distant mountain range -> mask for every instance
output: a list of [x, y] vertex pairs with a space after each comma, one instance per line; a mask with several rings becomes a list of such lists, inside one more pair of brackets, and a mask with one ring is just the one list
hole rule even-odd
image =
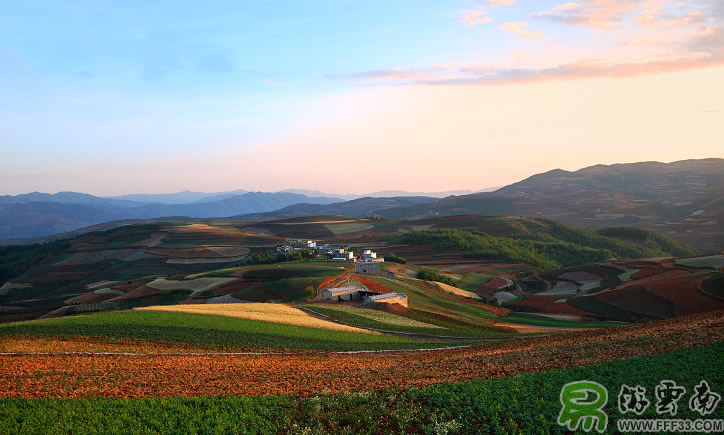
[[[421, 195], [390, 191], [351, 199], [327, 196], [322, 192], [289, 189], [285, 192], [270, 193], [237, 191], [217, 193], [186, 192], [164, 195], [130, 195], [108, 198], [70, 192], [51, 194], [34, 193], [14, 196], [0, 196], [0, 240], [32, 238], [74, 230], [87, 226], [120, 219], [144, 219], [173, 216], [202, 217], [232, 217], [245, 220], [268, 220], [317, 215], [372, 216], [383, 218], [409, 220], [451, 215], [501, 215], [546, 218], [588, 228], [631, 226], [645, 228], [679, 239], [705, 252], [724, 250], [724, 159], [701, 159], [666, 163], [650, 162], [594, 166], [571, 172], [555, 170], [533, 176], [492, 192], [457, 194], [439, 198], [432, 193]], [[164, 201], [180, 201], [170, 205]]]
[[240, 219], [251, 220], [259, 220], [282, 219], [318, 215], [334, 215], [355, 217], [378, 216], [387, 209], [394, 209], [428, 205], [437, 202], [438, 198], [420, 196], [381, 198], [367, 197], [326, 205], [304, 203], [292, 205], [272, 212], [240, 215], [235, 217]]
[[317, 191], [302, 189], [286, 189], [281, 192], [286, 192], [302, 194], [311, 197], [335, 197], [347, 200], [352, 200], [371, 197], [376, 198], [405, 197], [421, 197], [442, 198], [454, 195], [464, 195], [485, 192], [491, 192], [501, 188], [499, 187], [491, 187], [475, 191], [465, 190], [434, 192], [416, 192], [389, 190], [373, 192], [361, 195], [349, 194], [331, 194]]
[[238, 190], [215, 193], [209, 193], [189, 191], [185, 191], [167, 194], [132, 194], [120, 196], [108, 197], [106, 199], [119, 200], [124, 200], [145, 203], [180, 204], [185, 204], [199, 202], [205, 202], [216, 201], [247, 193], [249, 192], [239, 188]]
[[634, 226], [653, 230], [661, 234], [674, 237], [704, 252], [724, 251], [724, 159], [701, 159], [666, 163], [650, 162], [609, 165], [597, 165], [572, 172], [556, 170], [536, 175], [489, 193], [454, 196], [432, 201], [422, 200], [397, 206], [392, 201], [368, 198], [318, 207], [302, 204], [292, 205], [276, 212], [240, 217], [258, 219], [279, 219], [319, 214], [340, 214], [350, 216], [372, 216], [400, 220], [409, 220], [458, 215], [501, 215], [546, 218], [587, 228], [600, 228], [622, 226]]
[[[134, 194], [107, 197], [103, 199], [122, 200], [144, 203], [183, 204], [215, 201], [243, 194], [249, 192], [242, 189], [215, 193], [210, 193], [191, 191], [186, 191], [164, 194]], [[277, 193], [293, 193], [315, 198], [319, 197], [336, 198], [343, 200], [352, 200], [367, 197], [376, 197], [380, 198], [408, 196], [422, 196], [436, 198], [442, 198], [453, 195], [463, 195], [475, 193], [495, 191], [501, 187], [500, 186], [482, 189], [477, 191], [466, 190], [435, 192], [413, 192], [386, 190], [359, 195], [353, 194], [336, 194], [304, 189], [284, 189]], [[33, 193], [19, 196], [29, 197], [29, 195], [49, 195], [47, 194]], [[73, 192], [61, 192], [70, 194]]]
[[70, 231], [96, 224], [123, 219], [144, 219], [175, 216], [181, 216], [201, 218], [208, 217], [223, 217], [241, 214], [266, 212], [280, 209], [297, 203], [329, 204], [342, 201], [337, 198], [317, 197], [313, 198], [293, 193], [276, 193], [250, 192], [221, 199], [213, 200], [208, 197], [209, 201], [180, 204], [147, 203], [122, 199], [101, 198], [90, 195], [71, 192], [61, 192], [56, 194], [33, 193], [24, 195], [0, 197], [0, 240], [19, 240], [36, 238]]

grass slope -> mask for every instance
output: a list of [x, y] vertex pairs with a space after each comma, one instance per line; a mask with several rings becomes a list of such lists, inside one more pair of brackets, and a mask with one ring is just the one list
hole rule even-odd
[[511, 336], [515, 332], [493, 327], [490, 322], [501, 319], [484, 308], [432, 291], [424, 286], [421, 281], [413, 279], [391, 279], [379, 277], [368, 277], [366, 278], [383, 285], [393, 291], [403, 293], [408, 296], [409, 309], [393, 313], [381, 312], [373, 310], [332, 304], [321, 304], [305, 305], [304, 307], [351, 325], [362, 327], [417, 334], [464, 337], [480, 337]]
[[[561, 408], [558, 396], [562, 386], [569, 382], [586, 379], [598, 382], [607, 388], [609, 396], [605, 411], [609, 418], [608, 433], [614, 433], [616, 420], [635, 417], [621, 414], [616, 407], [616, 398], [622, 384], [644, 386], [652, 403], [640, 418], [656, 418], [653, 393], [655, 385], [667, 378], [687, 388], [687, 395], [680, 403], [677, 418], [702, 418], [699, 414], [689, 410], [685, 403], [696, 385], [703, 379], [719, 394], [724, 381], [724, 344], [717, 343], [687, 350], [575, 368], [458, 383], [449, 383], [423, 388], [392, 389], [375, 392], [359, 392], [303, 398], [290, 396], [244, 397], [235, 396], [217, 397], [129, 399], [6, 399], [0, 401], [0, 433], [180, 433], [268, 433], [272, 432], [315, 433], [335, 432], [374, 433], [567, 433], [556, 421]], [[708, 418], [722, 418], [721, 407]]]
[[445, 343], [393, 337], [326, 330], [244, 319], [197, 314], [143, 311], [119, 311], [53, 319], [29, 321], [0, 325], [0, 337], [5, 334], [47, 335], [51, 336], [66, 335], [101, 337], [118, 337], [159, 341], [259, 348], [332, 350], [336, 351], [398, 349], [444, 347]]

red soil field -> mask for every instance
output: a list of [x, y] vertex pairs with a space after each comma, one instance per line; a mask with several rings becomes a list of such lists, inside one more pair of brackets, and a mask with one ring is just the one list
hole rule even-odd
[[554, 303], [554, 302], [563, 298], [560, 296], [546, 296], [530, 295], [524, 300], [511, 302], [506, 305], [519, 309], [518, 307], [526, 307], [531, 309], [524, 309], [521, 311], [527, 311], [535, 313], [554, 314], [567, 314], [581, 316], [589, 316], [592, 314], [590, 313], [574, 307], [567, 303]]
[[166, 397], [171, 396], [296, 394], [313, 397], [323, 390], [333, 393], [342, 391], [379, 389], [391, 387], [422, 386], [441, 383], [503, 376], [559, 368], [568, 368], [683, 349], [724, 340], [724, 311], [609, 329], [574, 332], [551, 336], [520, 339], [465, 348], [419, 352], [400, 351], [344, 354], [340, 353], [235, 355], [52, 355], [48, 356], [16, 355], [0, 355], [0, 398], [19, 397]]
[[230, 282], [211, 289], [211, 294], [214, 296], [220, 296], [233, 293], [246, 288], [251, 287], [257, 284], [256, 282], [251, 282], [245, 281], [240, 279], [235, 281]]
[[323, 281], [317, 286], [317, 290], [321, 289], [321, 288], [333, 283], [349, 274], [350, 274], [350, 271], [346, 270], [340, 274], [339, 275], [328, 278]]
[[703, 277], [700, 275], [691, 275], [680, 278], [647, 284], [647, 288], [673, 302], [675, 315], [680, 315], [702, 313], [717, 309], [724, 309], [724, 302], [715, 299], [706, 295], [699, 290], [699, 282]]
[[353, 274], [352, 279], [361, 283], [369, 290], [373, 292], [382, 293], [390, 293], [394, 291], [386, 286], [362, 275], [358, 274]]
[[636, 283], [625, 288], [607, 291], [592, 296], [592, 297], [606, 304], [624, 309], [634, 313], [639, 313], [658, 318], [668, 318], [675, 315], [674, 308], [674, 304], [668, 299], [648, 289], [648, 287], [641, 287]]
[[644, 268], [635, 273], [630, 277], [634, 280], [646, 278], [658, 275], [667, 271], [666, 269], [660, 268], [656, 269], [652, 268]]
[[[61, 336], [15, 335], [4, 335], [0, 344], [0, 352], [9, 353], [53, 353], [76, 352], [125, 352], [138, 354], [149, 353], [181, 353], [185, 354], [194, 353], [229, 353], [271, 351], [271, 349], [266, 349], [247, 347], [205, 345], [186, 343], [167, 342], [127, 338], [107, 337]], [[304, 353], [304, 350], [297, 353]]]
[[571, 305], [566, 302], [564, 303], [553, 303], [546, 306], [542, 313], [547, 314], [563, 314], [574, 315], [584, 317], [591, 316], [592, 313], [582, 310]]
[[123, 295], [113, 298], [114, 301], [129, 299], [139, 298], [157, 294], [162, 292], [162, 290], [157, 289], [149, 287], [143, 285]]
[[518, 306], [534, 308], [537, 311], [541, 311], [548, 305], [562, 298], [559, 296], [549, 296], [529, 295], [523, 300], [510, 302], [506, 305], [514, 306]]
[[633, 285], [641, 286], [642, 285], [649, 285], [649, 283], [680, 279], [678, 278], [684, 277], [691, 276], [689, 270], [677, 269], [658, 269], [662, 271], [661, 273], [653, 275], [636, 280], [628, 281], [622, 285], [627, 287]]
[[112, 288], [122, 290], [128, 292], [140, 287], [141, 287], [145, 284], [142, 282], [134, 282], [129, 284], [113, 285]]
[[159, 255], [167, 257], [187, 259], [188, 258], [222, 258], [223, 256], [207, 249], [203, 247], [197, 247], [199, 248], [178, 249], [156, 248], [146, 249], [145, 251], [152, 254]]
[[495, 276], [489, 281], [485, 284], [480, 285], [476, 289], [476, 291], [480, 290], [485, 291], [486, 289], [495, 290], [499, 290], [505, 287], [510, 282], [505, 279], [501, 277]]
[[65, 301], [66, 304], [84, 304], [101, 302], [110, 299], [120, 296], [119, 295], [109, 294], [97, 294], [90, 291], [82, 294], [72, 298]]

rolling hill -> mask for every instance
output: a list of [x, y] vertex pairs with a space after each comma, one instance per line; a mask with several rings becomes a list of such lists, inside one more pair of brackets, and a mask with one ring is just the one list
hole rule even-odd
[[[472, 266], [477, 272], [459, 278], [463, 289], [473, 290], [496, 274], [508, 275], [526, 271], [543, 271], [616, 258], [694, 256], [696, 251], [680, 243], [644, 230], [619, 228], [600, 232], [573, 227], [548, 220], [506, 217], [456, 216], [409, 222], [329, 216], [317, 216], [265, 222], [245, 222], [233, 220], [198, 220], [190, 222], [160, 222], [130, 225], [85, 234], [50, 244], [0, 247], [0, 319], [7, 321], [114, 309], [121, 309], [156, 304], [186, 302], [202, 303], [211, 298], [227, 298], [231, 300], [292, 302], [308, 297], [307, 286], [315, 287], [328, 277], [340, 274], [347, 265], [329, 261], [324, 253], [319, 256], [320, 264], [292, 263], [286, 267], [277, 266], [263, 273], [264, 266], [250, 260], [292, 239], [312, 239], [337, 246], [372, 247], [385, 255], [394, 253], [408, 259], [410, 264], [442, 269]], [[393, 271], [394, 262], [384, 266]]]
[[376, 215], [396, 219], [419, 219], [428, 217], [470, 214], [504, 215], [554, 219], [560, 222], [587, 228], [630, 226], [650, 229], [660, 234], [673, 237], [695, 247], [701, 251], [715, 252], [724, 249], [724, 159], [704, 159], [664, 163], [651, 162], [611, 165], [598, 165], [572, 172], [556, 170], [537, 175], [490, 193], [448, 197], [432, 203], [376, 211]]

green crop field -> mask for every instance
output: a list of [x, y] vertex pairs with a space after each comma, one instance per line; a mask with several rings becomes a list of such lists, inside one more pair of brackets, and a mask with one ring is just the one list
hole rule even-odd
[[298, 265], [290, 265], [266, 267], [259, 267], [246, 271], [244, 274], [245, 279], [251, 279], [270, 280], [301, 277], [328, 277], [338, 275], [344, 272], [344, 269], [333, 267], [328, 264], [320, 266], [314, 266], [309, 263], [301, 263]]
[[426, 306], [430, 312], [429, 308], [445, 311], [453, 313], [458, 317], [468, 319], [474, 322], [487, 322], [498, 317], [486, 309], [454, 299], [450, 297], [438, 294], [424, 288], [419, 284], [420, 282], [413, 279], [403, 278], [396, 280], [385, 278], [375, 277], [371, 278], [389, 287], [395, 291], [407, 294], [409, 302], [421, 306], [424, 311]]
[[499, 336], [509, 336], [513, 333], [488, 326], [473, 325], [439, 314], [415, 310], [411, 312], [403, 312], [394, 314], [365, 308], [360, 308], [338, 304], [307, 304], [302, 307], [350, 325], [366, 328], [370, 328], [383, 330], [427, 335], [489, 338]]
[[513, 313], [504, 319], [506, 322], [538, 326], [562, 327], [575, 328], [598, 328], [615, 327], [623, 325], [624, 323], [604, 321], [605, 322], [595, 321], [573, 321], [561, 320], [533, 314], [521, 313]]
[[219, 316], [178, 313], [142, 311], [118, 311], [52, 319], [22, 322], [0, 325], [0, 336], [7, 334], [46, 335], [52, 336], [67, 335], [103, 337], [117, 337], [172, 342], [180, 342], [210, 345], [246, 347], [264, 349], [314, 349], [339, 351], [426, 348], [446, 347], [444, 342], [415, 340], [404, 338], [335, 331]]
[[[314, 397], [276, 396], [256, 397], [223, 396], [219, 397], [190, 397], [131, 399], [0, 399], [0, 433], [154, 433], [163, 432], [212, 433], [323, 433], [327, 432], [346, 433], [567, 433], [566, 429], [556, 423], [561, 407], [559, 397], [562, 386], [572, 381], [589, 380], [602, 384], [608, 391], [608, 402], [603, 409], [609, 418], [606, 433], [615, 433], [617, 419], [637, 417], [621, 413], [616, 406], [616, 398], [622, 385], [640, 385], [646, 388], [648, 397], [654, 403], [653, 388], [663, 380], [672, 380], [686, 388], [688, 396], [701, 380], [706, 380], [713, 390], [720, 393], [724, 380], [724, 345], [720, 342], [687, 350], [575, 368], [456, 383], [448, 383], [421, 388], [391, 389], [379, 391], [361, 391], [330, 395], [322, 393]], [[702, 418], [681, 400], [676, 418]], [[640, 418], [658, 418], [653, 403]], [[722, 418], [721, 404], [719, 410], [706, 418]]]
[[278, 300], [280, 302], [292, 302], [306, 299], [313, 295], [308, 294], [306, 290], [310, 286], [314, 288], [314, 289], [326, 279], [323, 277], [307, 277], [305, 278], [294, 278], [269, 281], [262, 283], [262, 287], [270, 290], [276, 295], [282, 296], [279, 298], [272, 297], [268, 299]]

